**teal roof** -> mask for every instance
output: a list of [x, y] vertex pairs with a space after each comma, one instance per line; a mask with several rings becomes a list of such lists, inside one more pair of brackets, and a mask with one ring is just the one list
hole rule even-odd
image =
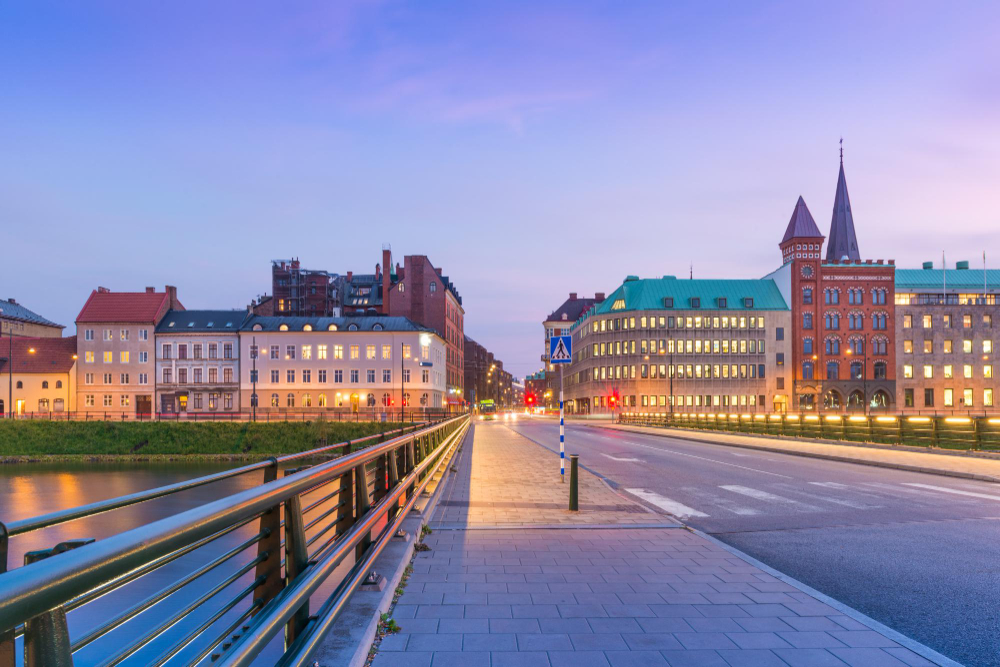
[[[700, 310], [720, 310], [719, 299], [726, 298], [726, 310], [744, 310], [743, 299], [748, 296], [753, 299], [752, 310], [788, 310], [788, 306], [773, 279], [725, 279], [709, 280], [705, 279], [681, 280], [671, 276], [654, 279], [639, 279], [629, 275], [624, 283], [596, 308], [595, 315], [640, 310], [686, 310], [692, 308], [691, 298], [700, 298]], [[664, 307], [664, 297], [673, 297], [673, 309]], [[615, 304], [622, 300], [626, 307], [614, 309]]]
[[[966, 290], [973, 293], [982, 293], [984, 285], [984, 269], [949, 269], [945, 271], [939, 269], [901, 269], [897, 268], [895, 272], [895, 291], [935, 291], [940, 292], [944, 282], [948, 291], [957, 291]], [[985, 272], [986, 289], [990, 291], [1000, 291], [1000, 270], [988, 268]]]

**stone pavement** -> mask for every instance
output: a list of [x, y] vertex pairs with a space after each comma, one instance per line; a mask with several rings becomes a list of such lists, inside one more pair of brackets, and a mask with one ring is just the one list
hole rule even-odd
[[[373, 665], [563, 666], [656, 665], [936, 665], [849, 615], [746, 561], [709, 539], [644, 514], [645, 528], [632, 523], [633, 512], [606, 507], [629, 503], [589, 477], [581, 491], [581, 506], [594, 505], [584, 528], [571, 522], [572, 517], [546, 505], [560, 503], [560, 492], [549, 490], [551, 473], [536, 470], [558, 469], [557, 457], [499, 424], [477, 425], [443, 491], [452, 502], [424, 541], [432, 550], [417, 553], [407, 587], [391, 614], [402, 630], [383, 639]], [[484, 504], [461, 503], [477, 498]], [[546, 526], [535, 515], [543, 514]]]
[[928, 472], [993, 482], [1000, 482], [1000, 459], [934, 449], [916, 450], [888, 445], [841, 444], [790, 438], [779, 438], [690, 429], [670, 429], [607, 423], [586, 424], [594, 427], [702, 441], [713, 444], [729, 445], [774, 452], [808, 456], [920, 472]]

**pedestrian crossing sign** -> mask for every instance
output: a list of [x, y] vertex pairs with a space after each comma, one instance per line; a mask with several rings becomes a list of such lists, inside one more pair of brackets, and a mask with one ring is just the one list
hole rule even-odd
[[572, 359], [572, 341], [571, 336], [554, 336], [550, 338], [550, 350], [549, 361], [553, 364], [563, 364], [570, 363]]

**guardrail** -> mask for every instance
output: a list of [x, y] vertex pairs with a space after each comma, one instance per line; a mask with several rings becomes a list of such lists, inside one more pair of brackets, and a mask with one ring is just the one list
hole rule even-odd
[[[315, 647], [431, 477], [465, 433], [470, 419], [462, 416], [385, 439], [389, 434], [322, 447], [147, 491], [0, 526], [0, 667], [16, 666], [15, 637], [24, 636], [24, 667], [72, 664], [73, 656], [106, 636], [100, 655], [86, 654], [86, 664], [194, 664], [222, 659], [222, 664], [250, 664], [284, 628], [283, 664], [301, 664]], [[25, 566], [6, 572], [7, 538], [124, 507], [262, 469], [263, 484], [102, 540], [76, 539], [25, 555]], [[114, 608], [114, 614], [70, 636], [66, 615], [202, 548], [198, 565], [171, 578], [155, 592]], [[356, 563], [316, 615], [309, 615], [309, 599], [352, 552]], [[328, 453], [339, 448], [349, 453], [324, 463], [278, 472], [280, 466]], [[372, 445], [349, 454], [359, 442]]]
[[623, 413], [618, 416], [617, 423], [645, 426], [698, 429], [778, 436], [787, 436], [858, 442], [934, 447], [963, 450], [1000, 450], [1000, 418], [994, 417], [922, 416], [864, 415], [799, 415], [716, 413]]
[[[12, 420], [43, 421], [135, 421], [148, 422], [152, 421], [185, 422], [244, 422], [248, 421], [265, 422], [301, 422], [317, 420], [353, 422], [424, 422], [456, 416], [462, 412], [437, 409], [405, 409], [365, 408], [357, 412], [340, 409], [312, 410], [304, 409], [259, 409], [256, 415], [247, 410], [204, 412], [167, 412], [81, 411], [72, 412], [62, 411], [28, 412], [13, 415]], [[0, 413], [0, 420], [12, 417]]]

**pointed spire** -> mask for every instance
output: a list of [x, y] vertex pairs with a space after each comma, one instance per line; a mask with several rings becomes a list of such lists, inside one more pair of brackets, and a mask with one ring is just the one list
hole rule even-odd
[[823, 236], [815, 222], [803, 198], [800, 196], [796, 204], [782, 240], [781, 245], [794, 238], [822, 238]]
[[861, 260], [846, 182], [843, 160], [842, 145], [841, 146], [841, 160], [835, 199], [826, 256], [826, 262], [839, 262], [845, 257], [852, 260]]

